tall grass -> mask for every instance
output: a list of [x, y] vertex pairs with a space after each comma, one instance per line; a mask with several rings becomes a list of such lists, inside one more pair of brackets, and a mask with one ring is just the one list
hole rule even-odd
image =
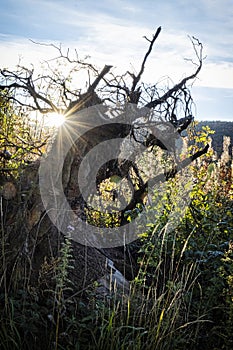
[[10, 288], [8, 265], [11, 253], [6, 241], [7, 235], [2, 199], [0, 209], [1, 213], [0, 294], [0, 348], [5, 350], [24, 349], [36, 350], [43, 349], [136, 350], [142, 349], [155, 350], [177, 350], [220, 349], [231, 350], [233, 343], [233, 244], [233, 193], [232, 160], [223, 156], [220, 160], [205, 158], [193, 171], [195, 182], [190, 205], [185, 216], [174, 229], [170, 230], [166, 220], [166, 212], [160, 220], [151, 223], [138, 242], [132, 244], [129, 248], [137, 257], [137, 274], [130, 284], [129, 290], [120, 288], [111, 278], [110, 273], [108, 293], [98, 293], [99, 282], [95, 281], [80, 293], [70, 279], [70, 269], [75, 268], [73, 258], [72, 243], [68, 238], [61, 244], [58, 257], [45, 260], [41, 266], [35, 285], [29, 283], [30, 270], [25, 267], [24, 273], [17, 274], [17, 263], [15, 267], [14, 280]]

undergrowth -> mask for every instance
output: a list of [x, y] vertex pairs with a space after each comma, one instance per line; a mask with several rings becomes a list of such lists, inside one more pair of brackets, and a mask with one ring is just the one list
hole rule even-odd
[[[70, 273], [75, 268], [71, 242], [67, 237], [61, 244], [57, 258], [44, 261], [39, 272], [36, 287], [28, 283], [26, 275], [14, 281], [14, 288], [8, 288], [6, 254], [10, 254], [6, 246], [4, 230], [4, 216], [1, 201], [1, 249], [0, 258], [1, 262], [0, 297], [0, 342], [2, 350], [15, 349], [62, 349], [137, 350], [141, 349], [156, 350], [184, 349], [229, 350], [233, 348], [233, 197], [232, 164], [227, 154], [216, 160], [211, 153], [192, 165], [191, 172], [194, 185], [190, 193], [190, 203], [184, 215], [175, 226], [169, 227], [168, 218], [173, 209], [174, 199], [169, 191], [176, 189], [176, 182], [171, 180], [163, 199], [164, 206], [162, 211], [155, 210], [156, 215], [137, 241], [132, 243], [128, 248], [137, 258], [137, 274], [130, 284], [130, 291], [118, 294], [116, 285], [110, 294], [100, 296], [97, 292], [98, 283], [95, 282], [81, 293], [75, 293]], [[197, 142], [202, 142], [206, 140], [208, 129], [204, 132]], [[154, 196], [158, 195], [155, 190]]]

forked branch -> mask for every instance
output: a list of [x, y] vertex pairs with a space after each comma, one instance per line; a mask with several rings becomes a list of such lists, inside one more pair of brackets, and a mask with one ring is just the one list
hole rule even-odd
[[150, 42], [149, 48], [145, 55], [142, 63], [141, 68], [137, 76], [136, 77], [133, 73], [132, 75], [133, 79], [133, 83], [132, 86], [131, 91], [135, 91], [137, 85], [140, 80], [143, 73], [145, 69], [145, 65], [148, 58], [153, 48], [153, 46], [159, 35], [161, 31], [161, 27], [158, 27], [158, 28], [152, 39], [153, 40], [150, 40], [146, 37], [145, 36], [146, 40]]

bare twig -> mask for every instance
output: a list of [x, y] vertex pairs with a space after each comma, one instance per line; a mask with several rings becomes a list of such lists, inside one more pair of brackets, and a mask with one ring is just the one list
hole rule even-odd
[[[154, 108], [159, 105], [163, 103], [173, 96], [173, 94], [180, 90], [181, 90], [186, 86], [187, 82], [196, 78], [200, 71], [202, 67], [203, 59], [202, 55], [203, 47], [201, 43], [195, 38], [193, 36], [192, 44], [194, 48], [196, 56], [198, 60], [197, 68], [194, 73], [182, 79], [179, 83], [175, 85], [160, 97], [146, 104], [146, 107], [150, 108]], [[197, 46], [199, 47], [199, 51], [197, 51]]]
[[152, 39], [153, 40], [150, 40], [145, 37], [147, 41], [151, 42], [150, 43], [149, 48], [147, 52], [144, 57], [141, 67], [141, 68], [137, 76], [133, 75], [133, 82], [132, 86], [131, 91], [135, 91], [137, 85], [140, 80], [145, 68], [145, 66], [147, 59], [149, 56], [152, 50], [153, 46], [161, 31], [161, 27], [158, 27], [158, 28]]

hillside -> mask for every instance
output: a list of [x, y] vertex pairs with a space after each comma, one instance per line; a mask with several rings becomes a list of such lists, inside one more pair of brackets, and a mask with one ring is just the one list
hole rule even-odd
[[203, 121], [198, 123], [197, 129], [199, 130], [203, 127], [201, 126], [206, 126], [208, 125], [211, 129], [215, 131], [215, 134], [212, 135], [213, 145], [214, 150], [216, 151], [218, 155], [221, 155], [223, 148], [223, 136], [227, 136], [231, 137], [231, 144], [233, 144], [233, 122], [219, 121]]

